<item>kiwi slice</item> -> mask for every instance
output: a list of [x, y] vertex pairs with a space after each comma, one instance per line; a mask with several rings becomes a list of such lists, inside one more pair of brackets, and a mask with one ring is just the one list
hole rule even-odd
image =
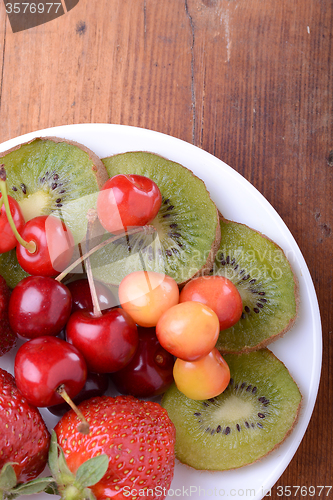
[[162, 195], [162, 205], [156, 217], [151, 223], [157, 231], [154, 235], [146, 235], [139, 234], [124, 238], [106, 247], [92, 256], [91, 261], [95, 277], [101, 281], [117, 285], [130, 272], [138, 270], [151, 270], [165, 273], [175, 279], [178, 284], [184, 283], [196, 275], [208, 273], [212, 267], [219, 244], [220, 238], [220, 229], [217, 209], [210, 197], [204, 183], [189, 170], [181, 165], [149, 152], [130, 152], [102, 159], [110, 177], [119, 174], [134, 174], [143, 175], [152, 179], [158, 186]]
[[95, 204], [98, 191], [108, 178], [104, 165], [94, 153], [84, 146], [75, 142], [55, 137], [36, 138], [28, 143], [22, 144], [0, 154], [0, 162], [5, 165], [7, 176], [8, 193], [18, 201], [26, 221], [36, 216], [52, 214], [63, 219], [72, 232], [77, 244], [85, 235], [87, 223], [86, 214], [88, 209]]
[[13, 289], [21, 280], [30, 275], [25, 272], [19, 264], [16, 257], [16, 250], [14, 249], [10, 251], [2, 254], [0, 254], [0, 275], [5, 279], [8, 286]]
[[219, 338], [216, 347], [222, 352], [246, 352], [264, 347], [280, 337], [291, 328], [295, 321], [298, 312], [299, 294], [297, 281], [290, 264], [283, 251], [277, 244], [262, 234], [242, 224], [225, 220], [222, 216], [220, 220], [221, 232], [221, 244], [216, 256], [213, 273], [229, 278], [239, 290], [243, 303], [243, 311], [241, 319], [232, 327], [220, 332]]
[[167, 411], [176, 428], [176, 457], [182, 462], [196, 469], [215, 470], [227, 470], [241, 467], [254, 462], [263, 457], [280, 445], [290, 433], [295, 425], [299, 413], [302, 397], [296, 384], [283, 363], [268, 349], [264, 349], [239, 355], [228, 354], [224, 357], [230, 368], [231, 378], [227, 389], [217, 397], [203, 401], [190, 400], [173, 385], [164, 395], [162, 405]]

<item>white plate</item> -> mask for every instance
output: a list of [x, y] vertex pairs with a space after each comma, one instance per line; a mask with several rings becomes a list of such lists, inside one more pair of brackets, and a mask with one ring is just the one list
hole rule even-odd
[[[83, 144], [91, 149], [102, 158], [117, 153], [139, 150], [154, 152], [184, 165], [205, 181], [206, 185], [219, 209], [226, 218], [246, 224], [264, 233], [280, 245], [286, 253], [298, 277], [300, 285], [301, 306], [299, 316], [293, 329], [284, 337], [270, 346], [271, 350], [285, 363], [301, 390], [304, 400], [299, 422], [284, 444], [262, 461], [233, 471], [223, 472], [198, 472], [181, 464], [176, 464], [175, 475], [168, 498], [190, 498], [196, 500], [205, 497], [223, 498], [228, 496], [237, 499], [250, 498], [254, 500], [262, 499], [273, 486], [288, 465], [302, 440], [312, 414], [317, 394], [321, 370], [322, 344], [320, 315], [315, 291], [309, 271], [302, 255], [294, 239], [281, 218], [261, 194], [244, 178], [223, 162], [206, 152], [190, 144], [167, 135], [143, 129], [128, 126], [104, 124], [82, 124], [56, 127], [35, 132], [7, 141], [0, 146], [0, 151], [4, 151], [20, 143], [25, 142], [37, 136], [56, 136], [74, 140]], [[0, 366], [12, 372], [14, 352], [0, 358]], [[46, 410], [41, 411], [51, 429], [57, 420]], [[49, 500], [49, 495], [40, 494], [28, 497], [32, 499]]]

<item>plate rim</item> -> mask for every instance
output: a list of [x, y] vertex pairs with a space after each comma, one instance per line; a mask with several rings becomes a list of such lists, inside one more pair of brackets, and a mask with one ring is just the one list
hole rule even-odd
[[[304, 402], [300, 418], [302, 425], [298, 424], [291, 434], [292, 438], [289, 442], [285, 454], [285, 462], [279, 464], [265, 482], [265, 491], [271, 489], [289, 465], [301, 442], [307, 430], [316, 402], [319, 388], [322, 364], [322, 327], [318, 300], [312, 277], [301, 251], [291, 232], [281, 217], [260, 191], [239, 173], [222, 160], [195, 145], [176, 137], [146, 128], [129, 125], [102, 123], [78, 123], [45, 128], [27, 133], [10, 139], [0, 144], [0, 152], [6, 151], [12, 147], [38, 137], [54, 136], [68, 138], [71, 134], [82, 133], [92, 130], [96, 134], [99, 129], [109, 132], [119, 131], [123, 134], [138, 135], [146, 138], [150, 136], [153, 140], [151, 152], [159, 154], [155, 142], [164, 141], [177, 145], [182, 149], [194, 151], [200, 157], [210, 158], [212, 165], [223, 166], [236, 181], [243, 184], [258, 197], [264, 208], [270, 212], [275, 220], [279, 222], [284, 237], [298, 252], [298, 258], [302, 264], [302, 271], [306, 280], [306, 290], [309, 295], [309, 300], [311, 307], [311, 315], [317, 335], [316, 342], [314, 342], [313, 363], [313, 371], [309, 388], [310, 398]], [[170, 159], [177, 162], [171, 154]], [[259, 500], [258, 493], [254, 498]], [[231, 471], [225, 471], [220, 474], [224, 474]]]

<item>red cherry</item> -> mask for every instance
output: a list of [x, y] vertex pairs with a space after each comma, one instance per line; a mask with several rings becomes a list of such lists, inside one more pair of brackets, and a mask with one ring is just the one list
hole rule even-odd
[[139, 346], [131, 362], [124, 368], [111, 375], [111, 378], [117, 390], [124, 394], [129, 394], [138, 397], [151, 397], [164, 393], [173, 381], [173, 375], [174, 357], [163, 348], [158, 341], [154, 328], [150, 328], [138, 327], [139, 337]]
[[[83, 388], [76, 397], [73, 398], [73, 402], [78, 406], [81, 402], [91, 398], [104, 395], [108, 388], [109, 382], [109, 378], [107, 374], [88, 373], [87, 377], [86, 382]], [[61, 404], [52, 406], [47, 409], [53, 414], [60, 417], [64, 415], [70, 409], [69, 405], [65, 401]]]
[[134, 355], [138, 345], [138, 334], [136, 324], [126, 312], [119, 308], [108, 310], [101, 315], [96, 317], [92, 312], [86, 311], [77, 311], [73, 313], [68, 322], [66, 328], [67, 341], [75, 346], [82, 353], [86, 360], [89, 371], [100, 373], [110, 373], [119, 370], [128, 364]]
[[6, 282], [4, 278], [0, 274], [0, 357], [9, 352], [16, 344], [17, 335], [11, 330], [9, 323], [8, 314], [8, 310], [11, 291]]
[[17, 257], [19, 263], [24, 270], [31, 275], [48, 276], [55, 276], [67, 267], [71, 259], [74, 248], [74, 240], [70, 230], [66, 227], [64, 223], [54, 216], [39, 216], [32, 219], [26, 223], [21, 232], [22, 238], [31, 245], [35, 246], [35, 250], [30, 250], [19, 244], [16, 249]]
[[57, 335], [66, 324], [71, 313], [71, 309], [72, 301], [70, 292], [66, 286], [52, 278], [40, 276], [29, 276], [20, 281], [13, 291], [9, 303], [9, 320], [11, 328], [14, 332], [22, 337], [30, 339], [47, 335]]
[[[93, 304], [91, 296], [90, 288], [88, 279], [83, 278], [69, 283], [68, 282], [67, 287], [70, 291], [72, 296], [72, 312], [85, 309], [86, 310], [93, 311]], [[115, 306], [120, 305], [116, 297], [108, 287], [102, 283], [94, 280], [94, 283], [98, 299], [99, 305], [101, 310], [109, 309]]]
[[46, 407], [61, 403], [63, 400], [56, 390], [63, 385], [70, 398], [74, 397], [80, 392], [84, 385], [87, 377], [87, 369], [85, 361], [83, 357], [75, 347], [56, 337], [45, 336], [37, 338], [26, 342], [19, 349], [16, 355], [14, 366], [14, 371], [17, 387], [28, 401], [31, 404], [38, 407]]
[[161, 194], [159, 189], [155, 182], [146, 177], [138, 175], [128, 175], [120, 174], [111, 178], [107, 181], [98, 195], [97, 204], [97, 210], [99, 219], [104, 228], [111, 233], [122, 231], [128, 227], [133, 226], [143, 226], [155, 218], [160, 208], [162, 200]]
[[[18, 243], [15, 234], [14, 234], [7, 217], [6, 211], [5, 204], [2, 204], [0, 211], [0, 232], [1, 236], [0, 241], [0, 253], [4, 253], [11, 250], [16, 247], [17, 243]], [[19, 205], [17, 201], [13, 197], [8, 196], [8, 200], [11, 214], [15, 225], [19, 233], [20, 233], [25, 223], [25, 221]], [[0, 193], [0, 204], [2, 196]]]

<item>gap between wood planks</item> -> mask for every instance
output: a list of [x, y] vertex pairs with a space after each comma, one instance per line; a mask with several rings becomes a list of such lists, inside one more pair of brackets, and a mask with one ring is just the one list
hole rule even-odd
[[1, 72], [0, 91], [0, 109], [1, 111], [2, 99], [2, 92], [3, 84], [4, 70], [5, 56], [6, 38], [6, 32], [7, 20], [6, 18], [4, 25], [4, 36], [3, 45], [2, 64]]
[[194, 46], [195, 38], [194, 25], [192, 17], [189, 12], [188, 5], [188, 0], [185, 0], [185, 9], [186, 15], [189, 21], [191, 32], [192, 37], [191, 44], [191, 90], [192, 112], [193, 121], [192, 128], [192, 143], [195, 144], [195, 139], [196, 117], [196, 98], [195, 94], [194, 75]]

